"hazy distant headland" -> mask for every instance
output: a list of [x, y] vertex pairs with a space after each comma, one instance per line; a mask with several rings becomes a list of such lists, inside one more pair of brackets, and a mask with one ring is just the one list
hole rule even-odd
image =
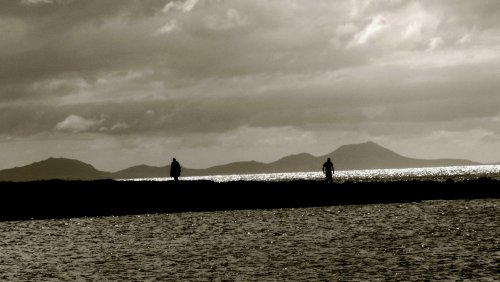
[[[428, 167], [453, 166], [481, 165], [481, 163], [460, 159], [435, 159], [431, 160], [410, 158], [400, 155], [373, 142], [347, 145], [342, 146], [330, 153], [320, 156], [315, 156], [305, 153], [287, 156], [270, 163], [265, 163], [254, 161], [245, 161], [226, 164], [203, 169], [192, 169], [183, 167], [182, 176], [194, 176], [266, 173], [321, 171], [321, 164], [330, 156], [333, 160], [336, 170], [351, 170], [374, 169]], [[99, 171], [89, 164], [76, 160], [64, 158], [50, 158], [21, 167], [17, 167], [0, 171], [0, 181], [28, 181], [53, 179], [74, 180], [122, 179], [164, 177], [168, 176], [170, 165], [160, 167], [141, 165], [135, 166], [115, 172]]]

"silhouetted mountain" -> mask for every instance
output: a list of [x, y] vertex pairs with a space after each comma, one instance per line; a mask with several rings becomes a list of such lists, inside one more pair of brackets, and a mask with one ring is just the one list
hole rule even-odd
[[[467, 160], [455, 159], [443, 159], [427, 160], [404, 157], [373, 142], [366, 142], [366, 143], [346, 145], [340, 147], [336, 150], [328, 154], [317, 157], [307, 153], [287, 156], [277, 161], [269, 163], [262, 163], [253, 161], [232, 163], [197, 171], [194, 175], [235, 174], [264, 173], [288, 172], [321, 171], [322, 165], [328, 157], [332, 158], [336, 170], [374, 169], [397, 168], [431, 167], [448, 166], [478, 165], [478, 163]], [[189, 175], [185, 172], [184, 175]]]
[[409, 158], [400, 155], [373, 142], [366, 142], [366, 143], [346, 145], [340, 147], [332, 153], [320, 157], [321, 160], [331, 156], [337, 170], [370, 169], [403, 168], [426, 167], [455, 166], [474, 165], [478, 165], [478, 163], [467, 160], [457, 159], [439, 159], [429, 160]]
[[161, 167], [157, 167], [145, 165], [140, 165], [132, 167], [113, 173], [112, 175], [114, 179], [119, 179], [142, 178], [146, 178], [165, 177], [169, 175], [170, 169], [170, 165], [165, 166]]
[[[254, 161], [245, 161], [243, 162], [236, 162], [224, 165], [216, 166], [203, 170], [199, 170], [192, 175], [209, 175], [232, 174], [245, 174], [260, 173], [267, 172], [267, 164]], [[183, 175], [187, 175], [187, 170]]]
[[322, 165], [325, 160], [319, 158], [307, 153], [303, 153], [301, 154], [291, 155], [280, 159], [280, 160], [271, 163], [267, 165], [269, 172], [289, 172], [312, 171], [317, 171], [322, 169]]
[[[170, 165], [163, 166], [161, 167], [144, 165], [144, 164], [125, 169], [111, 174], [112, 179], [121, 179], [144, 178], [154, 178], [169, 177], [170, 171]], [[180, 166], [182, 167], [181, 176], [209, 175], [213, 173], [206, 172], [206, 169], [193, 169], [187, 168]]]
[[39, 162], [36, 162], [26, 166], [13, 168], [0, 171], [0, 181], [23, 181], [44, 180], [53, 179], [76, 180], [104, 179], [110, 177], [110, 173], [99, 171], [92, 166], [81, 161], [63, 158], [50, 158]]
[[[305, 153], [287, 156], [271, 163], [264, 163], [253, 161], [236, 162], [212, 167], [205, 169], [196, 169], [182, 168], [182, 176], [218, 175], [288, 172], [321, 171], [322, 165], [328, 157], [332, 158], [336, 170], [373, 169], [426, 167], [449, 166], [480, 165], [480, 163], [459, 159], [442, 159], [428, 160], [405, 157], [372, 142], [357, 144], [345, 145], [328, 154], [318, 157]], [[0, 181], [24, 181], [54, 179], [82, 180], [107, 178], [120, 179], [169, 177], [170, 165], [159, 167], [144, 165], [135, 166], [113, 173], [99, 171], [90, 165], [76, 160], [57, 158], [52, 158], [29, 165], [0, 171]]]

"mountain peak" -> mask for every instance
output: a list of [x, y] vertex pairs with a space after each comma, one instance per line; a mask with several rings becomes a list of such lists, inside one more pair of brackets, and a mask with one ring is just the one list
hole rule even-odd
[[446, 166], [455, 165], [470, 165], [477, 164], [467, 160], [447, 159], [427, 160], [405, 157], [377, 144], [377, 143], [369, 141], [364, 143], [345, 145], [340, 147], [332, 153], [334, 164], [340, 164], [338, 168], [342, 170], [359, 169], [374, 169], [397, 168], [426, 167]]
[[[245, 161], [216, 166], [205, 169], [195, 169], [183, 168], [183, 176], [230, 174], [290, 172], [321, 171], [322, 165], [327, 158], [331, 157], [336, 170], [403, 168], [467, 165], [475, 165], [479, 164], [467, 160], [447, 159], [428, 160], [409, 158], [398, 154], [371, 141], [367, 142], [342, 146], [329, 154], [317, 157], [307, 153], [303, 153], [286, 156], [274, 162], [268, 163], [263, 163], [255, 161]], [[86, 163], [73, 159], [53, 157], [22, 167], [0, 170], [0, 181], [27, 181], [53, 179], [81, 180], [111, 178], [120, 179], [159, 177], [167, 177], [169, 172], [169, 165], [158, 167], [143, 165], [134, 166], [114, 173], [103, 172]]]
[[0, 171], [0, 180], [19, 181], [28, 181], [54, 179], [77, 180], [90, 179], [99, 179], [106, 178], [107, 174], [108, 173], [99, 171], [93, 167], [93, 166], [78, 160], [63, 158], [58, 158], [50, 157], [50, 158], [40, 161], [21, 167]]
[[59, 163], [74, 164], [78, 164], [92, 166], [88, 164], [78, 160], [74, 159], [65, 158], [49, 157], [50, 158], [33, 163], [34, 164], [54, 164]]
[[316, 158], [312, 155], [308, 153], [302, 153], [298, 154], [295, 154], [284, 157], [273, 163], [284, 162], [293, 162], [302, 161], [305, 159], [312, 159]]
[[345, 145], [340, 147], [332, 153], [334, 164], [341, 164], [339, 169], [364, 169], [387, 168], [392, 168], [404, 166], [403, 164], [409, 159], [379, 145], [374, 142], [370, 141], [364, 143]]
[[339, 147], [336, 151], [340, 150], [355, 149], [372, 149], [379, 148], [386, 149], [373, 141], [369, 141], [367, 142], [366, 142], [354, 144], [343, 145]]

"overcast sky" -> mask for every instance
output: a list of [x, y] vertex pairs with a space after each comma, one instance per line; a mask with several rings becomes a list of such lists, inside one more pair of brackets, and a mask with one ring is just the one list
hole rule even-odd
[[0, 2], [0, 169], [24, 165], [50, 157], [64, 157], [82, 160], [102, 170], [114, 171], [138, 164], [166, 165], [175, 157], [186, 167], [199, 168], [241, 160], [273, 161], [289, 154], [307, 152], [316, 155], [326, 154], [345, 144], [373, 141], [406, 156], [420, 158], [464, 158], [482, 162], [500, 162], [500, 0], [337, 0], [269, 1], [227, 0], [148, 1], [118, 0], [8, 0]]

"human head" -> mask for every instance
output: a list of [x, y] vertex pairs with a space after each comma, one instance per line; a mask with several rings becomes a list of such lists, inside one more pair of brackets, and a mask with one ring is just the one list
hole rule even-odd
[[327, 161], [331, 161], [330, 157], [329, 159], [328, 157]]
[[176, 161], [175, 157], [174, 159], [173, 157], [173, 161]]

